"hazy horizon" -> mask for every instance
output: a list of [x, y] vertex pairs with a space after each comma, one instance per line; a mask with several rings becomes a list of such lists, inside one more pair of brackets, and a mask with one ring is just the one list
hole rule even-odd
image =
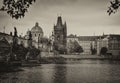
[[[1, 12], [0, 10], [0, 32], [3, 32], [3, 28], [5, 25], [6, 29], [6, 33], [9, 33], [14, 30], [14, 26], [17, 27], [18, 33], [20, 36], [22, 32], [24, 36], [29, 28], [29, 31], [35, 24], [37, 21], [42, 28], [45, 36], [48, 36], [52, 34], [52, 32], [54, 24], [56, 24], [58, 15], [61, 15], [62, 17], [63, 22], [66, 21], [67, 25], [67, 31], [68, 35], [70, 34], [74, 34], [83, 36], [96, 35], [109, 34], [120, 34], [120, 25], [119, 21], [120, 21], [119, 17], [120, 15], [120, 11], [118, 10], [119, 11], [115, 14], [112, 14], [110, 17], [106, 12], [110, 3], [108, 2], [111, 0], [36, 0], [36, 1], [29, 9], [28, 13], [25, 14], [25, 17], [18, 20], [13, 19], [5, 12]], [[0, 2], [0, 8], [2, 5], [2, 0]]]

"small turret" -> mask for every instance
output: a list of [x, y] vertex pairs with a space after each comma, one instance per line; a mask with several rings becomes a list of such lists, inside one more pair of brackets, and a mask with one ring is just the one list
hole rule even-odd
[[12, 32], [10, 32], [10, 36], [12, 36]]
[[66, 21], [65, 20], [64, 26], [67, 27]]

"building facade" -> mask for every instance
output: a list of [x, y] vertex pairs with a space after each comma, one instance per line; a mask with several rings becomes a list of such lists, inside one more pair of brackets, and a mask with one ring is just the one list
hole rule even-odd
[[109, 35], [105, 35], [99, 38], [97, 42], [97, 54], [100, 54], [102, 48], [105, 47], [107, 49], [107, 53], [108, 53], [115, 56], [116, 57], [118, 57], [120, 54], [120, 35], [111, 34]]
[[[0, 41], [3, 37], [4, 38], [9, 42], [7, 43], [11, 44], [13, 43], [13, 36], [5, 33], [1, 33], [0, 31]], [[21, 37], [17, 37], [17, 42], [18, 44], [22, 44], [26, 47], [28, 47], [29, 46], [27, 42], [27, 39], [25, 39]]]
[[97, 42], [98, 36], [77, 36], [72, 34], [68, 36], [67, 37], [67, 45], [68, 43], [67, 47], [71, 46], [69, 44], [70, 41], [77, 41], [80, 46], [82, 47], [83, 51], [81, 54], [86, 55], [91, 55], [92, 53], [92, 49], [97, 50]]
[[10, 34], [8, 34], [0, 32], [0, 39], [4, 37], [9, 43], [10, 44], [14, 42], [13, 38], [14, 39], [18, 40], [17, 41], [17, 44], [21, 44], [25, 47], [30, 47], [34, 46], [35, 48], [39, 48], [39, 46], [41, 46], [40, 42], [39, 42], [43, 37], [44, 34], [42, 29], [37, 22], [34, 27], [30, 30], [28, 30], [26, 35], [24, 37], [18, 36], [17, 35], [17, 31], [15, 26], [14, 29], [14, 35]]
[[[81, 45], [83, 49], [83, 53], [81, 54], [87, 55], [91, 55], [92, 54], [92, 50], [97, 50], [97, 41], [96, 41], [98, 37], [99, 36], [80, 36], [78, 37], [78, 41], [80, 45], [80, 47]], [[96, 54], [96, 53], [95, 52], [95, 54]]]

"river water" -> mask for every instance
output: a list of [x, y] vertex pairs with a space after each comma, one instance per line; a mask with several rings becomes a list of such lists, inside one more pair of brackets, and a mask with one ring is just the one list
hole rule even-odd
[[14, 72], [4, 73], [0, 73], [0, 83], [120, 83], [120, 61], [105, 61], [97, 60], [91, 61], [93, 60], [83, 60], [79, 61], [70, 62], [67, 64], [41, 64], [41, 66], [31, 67], [24, 67], [20, 68], [24, 71]]

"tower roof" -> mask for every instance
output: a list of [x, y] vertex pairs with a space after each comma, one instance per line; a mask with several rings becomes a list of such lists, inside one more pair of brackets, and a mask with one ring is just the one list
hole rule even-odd
[[60, 16], [58, 16], [57, 23], [57, 25], [62, 25], [62, 17]]

